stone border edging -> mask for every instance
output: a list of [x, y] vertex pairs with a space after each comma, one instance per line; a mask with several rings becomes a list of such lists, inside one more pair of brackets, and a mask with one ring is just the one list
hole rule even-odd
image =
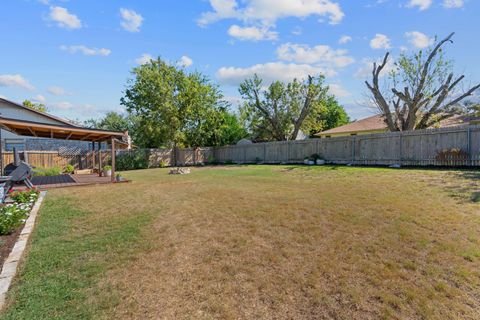
[[0, 310], [2, 310], [6, 301], [6, 295], [14, 277], [15, 277], [20, 259], [21, 259], [31, 234], [33, 230], [40, 207], [46, 194], [46, 191], [42, 191], [33, 207], [27, 220], [12, 250], [4, 263], [0, 276]]

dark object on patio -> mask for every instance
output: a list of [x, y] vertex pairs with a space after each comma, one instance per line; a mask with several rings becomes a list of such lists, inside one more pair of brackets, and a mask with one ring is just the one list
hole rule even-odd
[[10, 176], [13, 171], [23, 162], [28, 164], [28, 156], [27, 152], [23, 151], [24, 152], [19, 152], [14, 146], [13, 151], [13, 155], [14, 159], [13, 163], [11, 163], [5, 166], [4, 171], [4, 175], [6, 176]]
[[[13, 151], [14, 157], [14, 162], [7, 165], [4, 170], [6, 176], [0, 177], [0, 203], [3, 203], [6, 196], [14, 184], [20, 183], [24, 183], [28, 188], [33, 188], [33, 184], [30, 180], [33, 175], [33, 170], [31, 166], [26, 162], [22, 161], [19, 153], [15, 147]], [[26, 153], [23, 153], [23, 160], [28, 160]]]
[[10, 178], [9, 182], [13, 184], [18, 183], [23, 183], [29, 188], [33, 188], [33, 184], [30, 180], [33, 175], [33, 170], [30, 165], [24, 162], [21, 162], [19, 166], [14, 170], [10, 173]]
[[45, 176], [34, 176], [31, 181], [34, 185], [38, 186], [49, 185], [59, 184], [76, 183], [76, 181], [68, 174], [61, 174], [63, 175]]

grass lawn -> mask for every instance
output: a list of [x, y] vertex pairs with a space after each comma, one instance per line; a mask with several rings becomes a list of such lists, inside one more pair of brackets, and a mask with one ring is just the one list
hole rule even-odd
[[129, 184], [50, 190], [42, 208], [28, 253], [8, 299], [8, 306], [1, 319], [213, 319], [301, 319], [392, 319], [480, 319], [480, 202], [473, 202], [470, 197], [480, 189], [480, 173], [471, 171], [404, 170], [342, 167], [248, 166], [231, 166], [208, 168], [193, 168], [190, 175], [170, 176], [167, 168], [127, 172], [125, 176], [135, 181]]

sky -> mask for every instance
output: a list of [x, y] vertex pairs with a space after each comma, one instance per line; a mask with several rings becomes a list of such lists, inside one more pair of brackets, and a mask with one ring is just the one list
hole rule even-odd
[[324, 74], [332, 92], [345, 107], [352, 119], [359, 119], [370, 115], [375, 111], [365, 106], [367, 91], [364, 82], [370, 75], [372, 62], [381, 59], [388, 50], [394, 59], [402, 52], [414, 52], [432, 44], [436, 36], [442, 38], [455, 31], [454, 43], [446, 46], [446, 55], [455, 61], [455, 72], [466, 75], [466, 85], [480, 82], [480, 64], [477, 59], [480, 49], [477, 32], [480, 28], [480, 0], [181, 0], [101, 0], [0, 0], [0, 96], [15, 101], [27, 99], [46, 104], [50, 113], [73, 120], [82, 120], [101, 117], [108, 111], [123, 111], [120, 101], [133, 68], [153, 57], [160, 57], [189, 71], [199, 71], [209, 76], [211, 80], [219, 85], [234, 111], [239, 101], [238, 86], [240, 82], [256, 73], [268, 83], [274, 80], [288, 81], [310, 75]]

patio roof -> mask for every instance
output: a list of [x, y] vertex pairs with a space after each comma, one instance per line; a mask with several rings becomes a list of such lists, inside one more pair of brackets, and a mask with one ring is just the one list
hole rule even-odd
[[5, 129], [19, 135], [68, 140], [74, 140], [98, 142], [114, 139], [122, 140], [126, 133], [122, 132], [104, 130], [65, 125], [57, 125], [35, 122], [15, 119], [0, 117], [0, 126]]

